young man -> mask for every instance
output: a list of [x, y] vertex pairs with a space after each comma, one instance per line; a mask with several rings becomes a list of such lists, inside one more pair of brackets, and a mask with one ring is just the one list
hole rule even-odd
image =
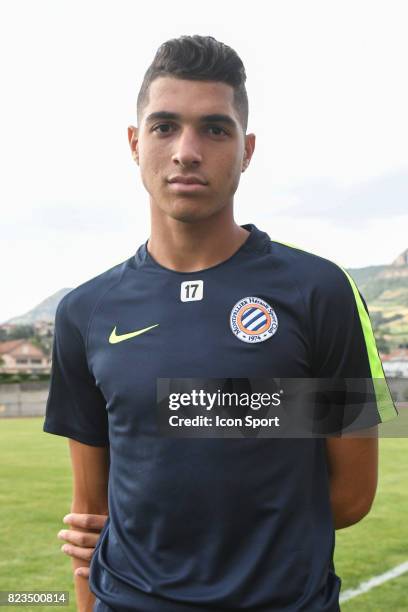
[[75, 490], [71, 509], [80, 527], [60, 536], [73, 545], [74, 568], [89, 565], [81, 559], [91, 558], [89, 579], [74, 575], [79, 611], [190, 612], [232, 610], [337, 612], [340, 584], [333, 565], [334, 530], [357, 522], [369, 512], [377, 485], [377, 424], [396, 414], [389, 392], [378, 398], [366, 424], [375, 434], [364, 438], [175, 438], [159, 434], [156, 416], [156, 386], [158, 378], [196, 378], [339, 377], [384, 378], [365, 304], [347, 273], [328, 260], [273, 240], [253, 224], [236, 225], [233, 213], [233, 196], [254, 152], [255, 134], [246, 134], [248, 114], [244, 66], [235, 51], [211, 37], [185, 36], [163, 43], [146, 73], [138, 98], [138, 127], [128, 127], [129, 143], [151, 203], [151, 236], [130, 258], [75, 288], [61, 300], [56, 314], [50, 394], [48, 398], [44, 431], [69, 437]]

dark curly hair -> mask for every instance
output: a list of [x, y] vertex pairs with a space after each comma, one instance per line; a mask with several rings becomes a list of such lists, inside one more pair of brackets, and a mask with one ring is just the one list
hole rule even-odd
[[223, 82], [232, 86], [234, 90], [234, 105], [239, 115], [245, 135], [248, 121], [248, 99], [245, 85], [246, 77], [245, 69], [242, 61], [236, 52], [232, 48], [210, 36], [195, 35], [191, 36], [183, 35], [178, 38], [167, 40], [158, 49], [152, 63], [146, 71], [137, 99], [137, 118], [139, 123], [144, 108], [148, 101], [149, 88], [152, 81], [161, 76], [171, 76], [182, 79]]

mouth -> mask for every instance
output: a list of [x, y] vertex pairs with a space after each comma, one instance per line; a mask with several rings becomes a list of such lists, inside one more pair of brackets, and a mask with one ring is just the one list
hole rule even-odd
[[172, 192], [189, 193], [199, 192], [203, 190], [207, 189], [207, 185], [200, 183], [186, 183], [173, 181], [168, 183], [169, 188]]
[[171, 191], [175, 191], [181, 193], [190, 193], [199, 192], [207, 188], [207, 182], [203, 179], [201, 177], [192, 175], [188, 176], [177, 175], [171, 178], [167, 181]]

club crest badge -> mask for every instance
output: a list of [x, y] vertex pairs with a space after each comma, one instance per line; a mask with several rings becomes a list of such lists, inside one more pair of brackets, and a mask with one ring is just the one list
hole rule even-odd
[[244, 297], [237, 302], [231, 310], [230, 319], [230, 326], [233, 334], [243, 342], [252, 343], [265, 341], [276, 333], [278, 326], [278, 322], [276, 314], [274, 310], [268, 303], [261, 299], [256, 297]]

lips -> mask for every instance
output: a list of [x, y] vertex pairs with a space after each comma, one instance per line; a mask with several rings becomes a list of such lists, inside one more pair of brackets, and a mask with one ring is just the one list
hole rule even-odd
[[191, 175], [187, 176], [177, 175], [178, 176], [171, 177], [168, 181], [169, 183], [173, 183], [191, 185], [205, 185], [207, 184], [205, 180], [200, 177], [195, 175]]
[[205, 192], [208, 189], [207, 185], [201, 183], [195, 182], [190, 183], [176, 182], [172, 182], [168, 184], [168, 189], [173, 192], [180, 194], [189, 194]]

